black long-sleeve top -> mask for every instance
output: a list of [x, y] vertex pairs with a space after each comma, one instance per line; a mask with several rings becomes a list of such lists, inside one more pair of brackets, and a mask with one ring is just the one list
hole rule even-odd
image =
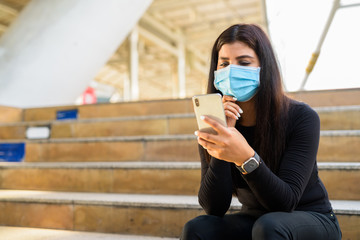
[[[263, 160], [257, 169], [246, 175], [241, 174], [234, 164], [211, 157], [209, 164], [203, 153], [203, 148], [199, 145], [201, 161], [201, 184], [198, 196], [200, 204], [207, 214], [219, 216], [223, 216], [229, 209], [231, 202], [233, 192], [242, 204], [242, 212], [257, 216], [259, 216], [267, 212], [280, 211], [288, 212], [296, 210], [321, 212], [326, 214], [332, 210], [326, 189], [318, 176], [318, 172], [316, 158], [319, 142], [320, 128], [320, 121], [317, 113], [304, 103], [300, 103], [295, 101], [291, 101], [289, 112], [289, 116], [286, 131], [286, 146], [280, 164], [278, 173], [274, 174], [266, 165]], [[243, 135], [251, 147], [253, 147], [255, 127], [244, 127], [237, 124], [236, 127]], [[260, 156], [262, 160], [267, 156]]]

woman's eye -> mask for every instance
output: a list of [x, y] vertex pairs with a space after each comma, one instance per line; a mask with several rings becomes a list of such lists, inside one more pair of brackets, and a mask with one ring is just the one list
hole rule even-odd
[[228, 66], [230, 64], [226, 62], [221, 63], [219, 66], [224, 67]]
[[250, 64], [250, 62], [246, 61], [240, 61], [238, 64], [242, 66], [246, 66]]

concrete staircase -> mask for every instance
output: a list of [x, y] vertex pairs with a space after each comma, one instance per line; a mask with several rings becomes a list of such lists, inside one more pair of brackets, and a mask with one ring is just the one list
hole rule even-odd
[[[0, 226], [1, 233], [7, 233], [5, 239], [20, 239], [20, 232], [29, 233], [26, 239], [41, 239], [46, 235], [48, 239], [144, 239], [177, 238], [185, 222], [203, 212], [197, 201], [196, 195], [200, 184], [200, 166], [195, 137], [192, 132], [197, 128], [190, 99], [175, 100], [59, 107], [24, 110], [0, 107], [4, 114], [0, 119], [0, 143], [26, 142], [25, 161], [20, 163], [0, 163]], [[327, 188], [335, 211], [338, 216], [343, 232], [343, 239], [360, 239], [360, 149], [360, 88], [351, 90], [293, 93], [294, 98], [306, 100], [320, 115], [322, 128], [318, 158], [320, 176]], [[51, 137], [47, 139], [30, 140], [25, 138], [28, 127], [45, 127], [51, 128]], [[57, 110], [78, 109], [78, 120], [56, 121]], [[236, 211], [242, 206], [234, 200], [230, 211]], [[344, 95], [353, 97], [343, 100]]]

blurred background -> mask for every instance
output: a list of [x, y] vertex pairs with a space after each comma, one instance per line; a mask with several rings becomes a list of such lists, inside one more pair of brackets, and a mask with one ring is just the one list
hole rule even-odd
[[[135, 1], [121, 0], [98, 1], [94, 0], [0, 0], [0, 105], [16, 107], [35, 107], [160, 99], [185, 98], [205, 92], [209, 65], [211, 47], [217, 36], [227, 27], [236, 23], [257, 23], [270, 35], [283, 73], [284, 85], [287, 91], [353, 88], [360, 87], [358, 64], [360, 34], [355, 24], [360, 21], [359, 2], [347, 0], [338, 1], [322, 0], [315, 1], [257, 0], [139, 0]], [[323, 35], [324, 39], [318, 60], [302, 89], [301, 88], [311, 56], [316, 49]], [[332, 20], [329, 25], [328, 32], [324, 30], [334, 4], [338, 4]]]
[[[197, 198], [201, 173], [196, 136], [192, 133], [198, 128], [190, 96], [206, 92], [211, 48], [218, 35], [230, 25], [238, 23], [254, 23], [260, 25], [270, 37], [276, 52], [283, 76], [284, 86], [289, 96], [308, 104], [320, 115], [321, 127], [317, 164], [319, 175], [327, 190], [335, 213], [339, 220], [344, 239], [360, 240], [360, 76], [358, 69], [360, 52], [359, 13], [360, 1], [339, 0], [137, 0], [0, 0], [0, 240], [117, 239], [174, 240], [178, 238], [185, 223], [196, 216], [204, 214]], [[228, 212], [236, 212], [242, 207], [234, 200]]]

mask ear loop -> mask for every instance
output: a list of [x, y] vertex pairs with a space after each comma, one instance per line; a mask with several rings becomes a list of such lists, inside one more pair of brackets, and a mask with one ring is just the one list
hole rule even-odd
[[[232, 97], [237, 98], [233, 92], [232, 89], [232, 82], [230, 77], [229, 81], [231, 95]], [[230, 66], [237, 67], [237, 65], [229, 65], [229, 74], [231, 77], [231, 74], [232, 70]]]
[[213, 84], [215, 88], [215, 89], [219, 91], [219, 90], [216, 85], [215, 81], [216, 77], [216, 73], [217, 74], [215, 70], [214, 73], [214, 77]]

